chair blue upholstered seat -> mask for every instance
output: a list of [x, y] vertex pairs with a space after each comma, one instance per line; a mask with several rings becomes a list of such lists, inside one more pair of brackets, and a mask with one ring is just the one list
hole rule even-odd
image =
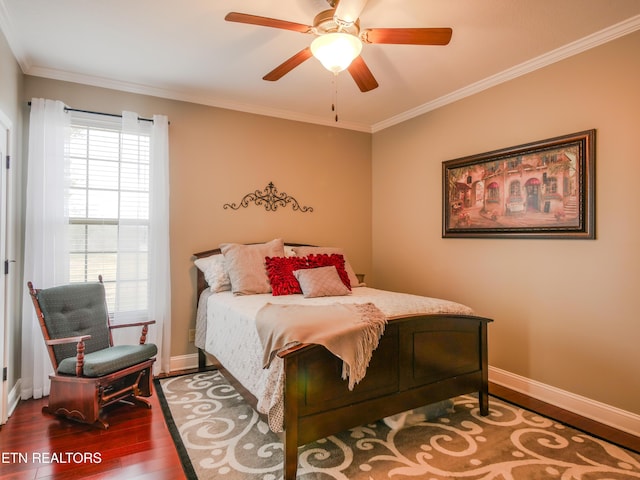
[[[118, 345], [91, 353], [84, 356], [83, 375], [87, 377], [100, 377], [139, 363], [151, 358], [157, 354], [157, 348], [155, 344], [146, 344], [142, 345]], [[58, 366], [57, 373], [61, 374], [76, 375], [76, 357], [69, 357], [61, 361]]]

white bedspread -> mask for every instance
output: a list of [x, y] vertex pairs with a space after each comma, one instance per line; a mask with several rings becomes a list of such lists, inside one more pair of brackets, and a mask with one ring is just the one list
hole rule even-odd
[[[275, 296], [266, 294], [235, 296], [230, 292], [206, 293], [200, 302], [197, 323], [197, 337], [204, 338], [204, 349], [215, 356], [243, 386], [258, 399], [258, 411], [268, 415], [270, 428], [277, 432], [283, 430], [283, 360], [277, 356], [267, 370], [262, 368], [263, 349], [255, 326], [256, 313], [267, 303], [281, 304], [328, 305], [338, 303], [374, 303], [386, 316], [388, 320], [414, 315], [443, 313], [473, 315], [473, 311], [468, 307], [455, 302], [408, 294], [384, 291], [366, 287], [353, 288], [352, 296], [305, 298], [301, 295]], [[206, 314], [202, 311], [206, 304]]]

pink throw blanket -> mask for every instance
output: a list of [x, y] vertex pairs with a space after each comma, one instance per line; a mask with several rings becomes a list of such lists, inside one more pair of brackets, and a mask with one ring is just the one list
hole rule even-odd
[[373, 303], [355, 304], [345, 304], [337, 303], [325, 306], [307, 305], [279, 305], [268, 303], [258, 311], [256, 318], [256, 326], [264, 351], [264, 367], [267, 368], [278, 351], [286, 347], [301, 343], [321, 344], [343, 361], [342, 379], [349, 379], [349, 389], [352, 390], [364, 377], [373, 352], [377, 348], [379, 340], [384, 331], [387, 321], [385, 316]]

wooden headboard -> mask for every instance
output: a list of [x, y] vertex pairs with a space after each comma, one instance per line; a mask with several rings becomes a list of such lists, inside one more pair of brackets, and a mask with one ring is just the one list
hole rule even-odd
[[[197, 273], [196, 292], [196, 306], [202, 292], [207, 288], [207, 284], [205, 279], [204, 274], [201, 270], [196, 267], [195, 269]], [[219, 248], [209, 250], [200, 252], [193, 254], [193, 258], [198, 259], [208, 257], [212, 255], [221, 254], [220, 248]]]

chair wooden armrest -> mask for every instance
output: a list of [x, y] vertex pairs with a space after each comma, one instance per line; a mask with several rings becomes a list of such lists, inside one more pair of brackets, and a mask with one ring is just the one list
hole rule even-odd
[[80, 336], [68, 337], [54, 339], [50, 339], [45, 341], [46, 345], [59, 345], [69, 343], [76, 343], [83, 342], [90, 339], [92, 335], [84, 335]]
[[76, 350], [76, 377], [83, 377], [84, 356], [85, 346], [84, 341], [91, 339], [91, 335], [80, 335], [82, 336], [69, 337], [54, 339], [45, 340], [46, 345], [57, 345], [76, 342], [77, 343]]
[[152, 324], [154, 324], [157, 322], [154, 320], [151, 320], [147, 321], [133, 323], [121, 324], [113, 324], [109, 325], [109, 328], [113, 329], [118, 328], [130, 327], [139, 326], [144, 326]]
[[132, 323], [122, 324], [110, 324], [108, 328], [112, 329], [130, 327], [138, 326], [142, 326], [142, 331], [139, 342], [142, 345], [146, 343], [146, 336], [148, 332], [148, 325], [154, 324], [157, 322], [154, 320], [150, 320], [146, 321]]

